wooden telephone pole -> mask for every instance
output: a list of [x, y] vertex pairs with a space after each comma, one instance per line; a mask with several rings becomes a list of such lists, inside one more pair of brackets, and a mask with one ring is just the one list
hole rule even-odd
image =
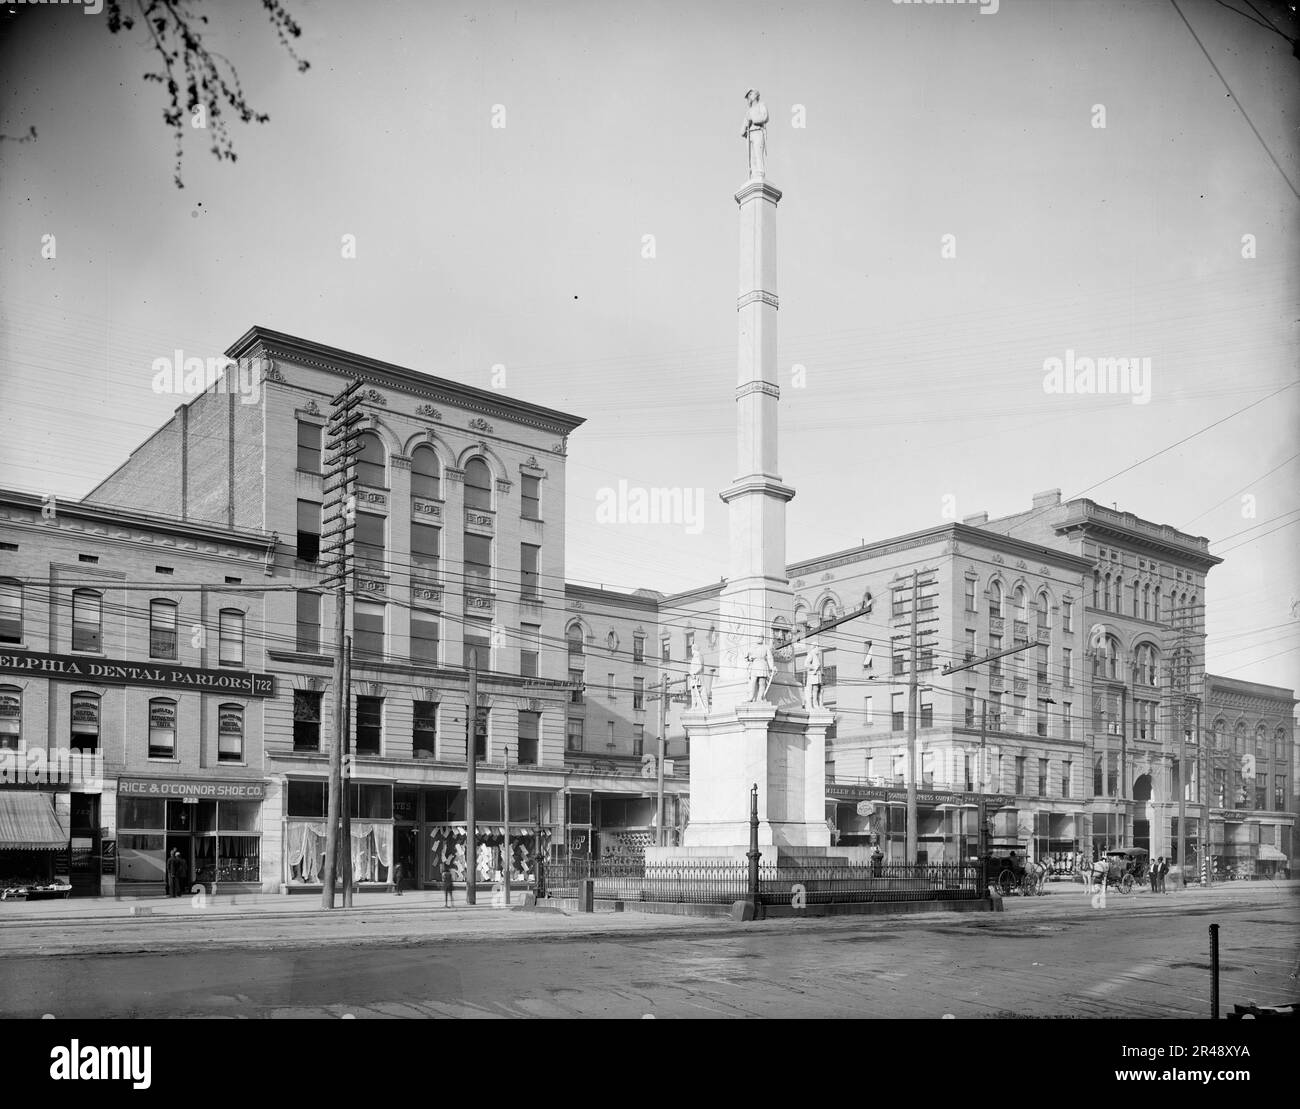
[[[350, 706], [350, 676], [346, 671], [347, 649], [347, 586], [353, 567], [353, 534], [355, 527], [355, 455], [361, 451], [358, 426], [365, 416], [359, 409], [361, 381], [357, 379], [330, 400], [333, 410], [326, 426], [325, 491], [326, 500], [321, 541], [329, 570], [321, 585], [335, 590], [335, 658], [334, 663], [335, 733], [330, 752], [326, 843], [323, 878], [322, 909], [333, 909], [341, 811], [346, 821], [346, 799], [343, 795], [343, 757], [348, 735], [348, 717]], [[347, 854], [344, 865], [345, 905], [350, 904], [350, 843], [345, 841]]]

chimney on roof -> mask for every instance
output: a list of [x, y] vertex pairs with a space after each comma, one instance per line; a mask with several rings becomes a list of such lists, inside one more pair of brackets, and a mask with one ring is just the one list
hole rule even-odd
[[1037, 493], [1033, 495], [1032, 501], [1034, 509], [1060, 505], [1062, 496], [1060, 488], [1058, 488]]
[[966, 525], [978, 527], [987, 524], [989, 518], [987, 510], [980, 513], [974, 514], [963, 518], [962, 523]]

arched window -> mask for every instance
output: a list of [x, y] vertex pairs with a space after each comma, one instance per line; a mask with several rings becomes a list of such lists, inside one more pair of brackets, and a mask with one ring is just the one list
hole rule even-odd
[[21, 584], [13, 580], [0, 580], [0, 644], [17, 644], [22, 642], [22, 617], [23, 597]]
[[1150, 585], [1147, 583], [1142, 586], [1142, 619], [1150, 619]]
[[1213, 725], [1214, 739], [1214, 745], [1217, 750], [1222, 751], [1227, 750], [1226, 726], [1226, 721], [1222, 718], [1218, 718]]
[[1122, 576], [1117, 574], [1114, 584], [1114, 597], [1113, 610], [1118, 614], [1123, 613], [1122, 582]]
[[357, 436], [357, 441], [362, 448], [356, 456], [356, 476], [359, 484], [377, 488], [387, 488], [386, 471], [387, 454], [380, 436], [373, 431], [364, 431]]
[[20, 750], [22, 745], [21, 739], [22, 719], [22, 690], [14, 686], [0, 686], [0, 750]]
[[100, 714], [101, 700], [99, 694], [78, 691], [71, 694], [70, 703], [70, 747], [85, 752], [94, 752], [100, 748]]
[[175, 740], [176, 730], [176, 701], [168, 698], [154, 698], [149, 701], [149, 741], [148, 754], [150, 758], [174, 759], [176, 754]]
[[218, 712], [218, 762], [244, 762], [244, 711], [243, 706], [233, 703], [219, 705]]
[[152, 599], [150, 603], [150, 636], [149, 657], [153, 659], [176, 660], [178, 656], [177, 651], [177, 619], [178, 607], [177, 602], [164, 599]]
[[416, 448], [411, 454], [412, 468], [411, 493], [414, 498], [427, 499], [441, 499], [440, 484], [440, 468], [436, 453], [431, 447], [422, 445]]
[[989, 614], [990, 618], [1002, 618], [1003, 591], [1000, 582], [994, 581], [990, 583], [989, 592]]
[[1194, 633], [1199, 623], [1198, 600], [1197, 595], [1193, 593], [1191, 596], [1189, 612], [1189, 627]]
[[1099, 607], [1099, 597], [1101, 576], [1099, 570], [1094, 570], [1093, 594], [1092, 607], [1095, 609]]
[[1245, 754], [1247, 751], [1247, 729], [1243, 720], [1236, 725], [1234, 749], [1237, 755]]
[[1120, 676], [1120, 650], [1118, 641], [1112, 637], [1108, 637], [1106, 645], [1106, 673], [1109, 678], [1117, 680]]
[[102, 647], [102, 598], [100, 593], [90, 590], [79, 589], [73, 591], [72, 649], [79, 651], [100, 651]]
[[464, 474], [465, 496], [465, 507], [474, 509], [491, 511], [492, 507], [492, 482], [491, 473], [485, 461], [480, 458], [473, 458], [466, 464]]
[[1108, 572], [1103, 579], [1103, 606], [1106, 611], [1110, 611], [1111, 603], [1111, 576]]
[[1159, 585], [1154, 587], [1153, 603], [1153, 617], [1158, 623], [1161, 619], [1161, 589]]
[[244, 613], [235, 609], [222, 609], [219, 614], [219, 642], [218, 661], [220, 665], [244, 665]]
[[833, 600], [828, 599], [822, 604], [821, 615], [821, 621], [824, 622], [835, 619], [838, 615], [837, 606]]
[[1044, 638], [1050, 629], [1050, 599], [1046, 591], [1041, 591], [1036, 600], [1037, 618], [1037, 630], [1040, 638]]
[[1132, 585], [1132, 614], [1135, 619], [1139, 616], [1140, 592], [1140, 582], [1134, 581]]
[[1023, 584], [1016, 587], [1014, 594], [1014, 602], [1015, 612], [1014, 619], [1021, 622], [1027, 622], [1027, 594]]
[[1257, 725], [1255, 736], [1255, 754], [1257, 760], [1263, 760], [1269, 757], [1267, 738], [1267, 730], [1265, 724], [1261, 723]]
[[580, 624], [574, 623], [569, 626], [567, 633], [568, 652], [572, 665], [582, 666], [585, 652], [583, 631]]
[[1285, 764], [1288, 759], [1286, 731], [1284, 727], [1279, 726], [1274, 733], [1274, 759], [1280, 766]]

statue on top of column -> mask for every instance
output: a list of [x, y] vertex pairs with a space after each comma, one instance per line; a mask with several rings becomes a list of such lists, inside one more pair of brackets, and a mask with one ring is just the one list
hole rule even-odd
[[763, 636], [754, 639], [754, 644], [746, 655], [749, 701], [754, 702], [765, 700], [776, 671], [775, 659], [771, 647]]
[[748, 140], [749, 175], [751, 180], [757, 179], [762, 180], [765, 176], [766, 144], [766, 126], [769, 118], [767, 108], [760, 102], [760, 92], [751, 88], [745, 95], [749, 106], [746, 117], [746, 124], [741, 136]]
[[692, 652], [688, 672], [688, 689], [690, 697], [690, 711], [707, 711], [707, 703], [704, 692], [703, 685], [704, 661], [697, 645], [692, 644]]

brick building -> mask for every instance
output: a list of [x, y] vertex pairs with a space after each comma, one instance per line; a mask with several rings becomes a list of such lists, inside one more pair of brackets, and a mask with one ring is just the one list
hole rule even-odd
[[[164, 854], [179, 849], [191, 880], [243, 889], [259, 889], [266, 834], [275, 828], [264, 816], [268, 772], [263, 737], [277, 685], [268, 674], [264, 630], [271, 599], [273, 544], [264, 533], [156, 516], [120, 508], [0, 490], [0, 807], [25, 810], [4, 826], [22, 828], [49, 800], [67, 842], [44, 857], [78, 895], [162, 891]], [[0, 885], [29, 877], [41, 860], [11, 854], [0, 842]]]

